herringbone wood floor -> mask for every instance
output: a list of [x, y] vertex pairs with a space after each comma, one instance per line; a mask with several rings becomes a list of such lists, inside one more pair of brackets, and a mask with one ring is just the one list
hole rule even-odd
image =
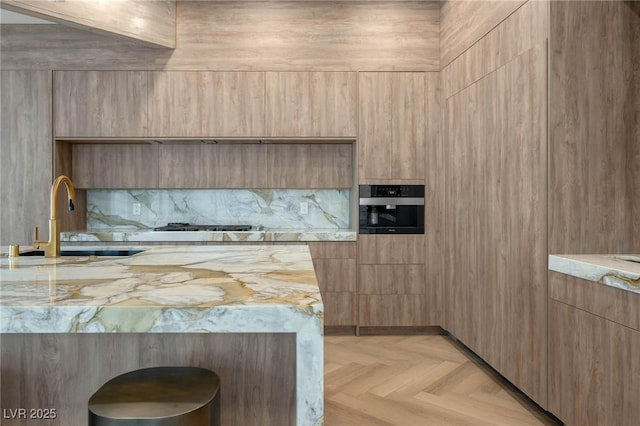
[[554, 424], [539, 413], [534, 414], [505, 387], [494, 379], [469, 358], [445, 336], [325, 336], [325, 426], [340, 426], [399, 425], [403, 426], [486, 425], [549, 425]]

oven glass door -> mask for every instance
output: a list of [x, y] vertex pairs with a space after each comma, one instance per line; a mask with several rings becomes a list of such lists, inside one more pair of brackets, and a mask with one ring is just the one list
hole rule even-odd
[[378, 205], [374, 206], [366, 205], [361, 205], [359, 211], [359, 232], [362, 234], [424, 234], [424, 206], [420, 205], [398, 205], [392, 206]]

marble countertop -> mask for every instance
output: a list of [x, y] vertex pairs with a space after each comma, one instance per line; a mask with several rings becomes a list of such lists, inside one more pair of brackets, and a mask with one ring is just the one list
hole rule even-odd
[[553, 271], [570, 275], [579, 278], [599, 283], [605, 285], [640, 294], [640, 255], [549, 255], [549, 269]]
[[61, 241], [66, 242], [182, 242], [298, 242], [321, 241], [357, 241], [357, 231], [346, 229], [278, 229], [268, 228], [257, 231], [239, 232], [223, 232], [193, 231], [179, 232], [171, 231], [135, 230], [114, 228], [107, 230], [87, 230], [61, 233]]
[[144, 252], [128, 257], [70, 257], [49, 258], [38, 257], [0, 258], [0, 332], [147, 332], [200, 331], [207, 328], [197, 323], [216, 310], [250, 310], [281, 309], [305, 316], [316, 316], [321, 319], [323, 307], [310, 254], [307, 245], [285, 245], [275, 246], [255, 245], [227, 246], [163, 246], [141, 247]]
[[[296, 337], [296, 387], [297, 425], [318, 425], [323, 423], [323, 306], [310, 253], [307, 244], [287, 245], [197, 245], [133, 247], [146, 250], [133, 256], [113, 257], [73, 256], [54, 258], [34, 257], [0, 258], [0, 333], [151, 333], [182, 333], [201, 332], [224, 333], [293, 333]], [[95, 247], [104, 250], [105, 246]]]

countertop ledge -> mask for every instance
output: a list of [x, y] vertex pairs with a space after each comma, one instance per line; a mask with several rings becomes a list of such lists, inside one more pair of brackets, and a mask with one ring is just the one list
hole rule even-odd
[[640, 294], [640, 259], [640, 255], [627, 254], [613, 255], [595, 255], [549, 255], [549, 270], [570, 275], [576, 277], [634, 293]]
[[270, 228], [257, 231], [233, 232], [186, 231], [185, 232], [119, 229], [115, 228], [107, 230], [93, 229], [60, 233], [62, 242], [189, 242], [302, 242], [325, 241], [357, 241], [357, 232], [350, 229], [274, 229]]
[[321, 325], [323, 316], [323, 306], [309, 250], [306, 245], [301, 245], [138, 246], [146, 251], [135, 255], [118, 257], [73, 256], [54, 258], [34, 257], [0, 258], [0, 333], [71, 332], [141, 332], [264, 331], [263, 328], [292, 333], [295, 328], [306, 324], [304, 318], [312, 318]]

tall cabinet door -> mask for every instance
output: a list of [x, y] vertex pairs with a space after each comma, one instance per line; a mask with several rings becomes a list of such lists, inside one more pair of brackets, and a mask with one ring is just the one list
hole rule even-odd
[[356, 138], [356, 103], [357, 81], [355, 72], [267, 72], [266, 77], [265, 121], [267, 136], [280, 137], [343, 137]]
[[149, 87], [150, 92], [149, 115], [150, 135], [156, 137], [256, 137], [264, 136], [264, 72], [188, 72], [151, 72]]
[[64, 137], [139, 137], [147, 135], [148, 121], [148, 73], [140, 71], [60, 71], [55, 73], [54, 95], [55, 115], [55, 134], [57, 138]]
[[369, 183], [385, 179], [421, 180], [425, 178], [424, 166], [425, 162], [425, 72], [359, 72], [359, 133], [358, 137], [359, 155], [359, 183]]
[[1, 177], [0, 194], [2, 205], [0, 212], [0, 245], [17, 244], [31, 244], [33, 240], [32, 230], [34, 226], [46, 230], [48, 225], [49, 209], [49, 192], [52, 181], [52, 136], [51, 127], [52, 113], [51, 109], [52, 75], [50, 71], [1, 71], [1, 107], [0, 168]]

